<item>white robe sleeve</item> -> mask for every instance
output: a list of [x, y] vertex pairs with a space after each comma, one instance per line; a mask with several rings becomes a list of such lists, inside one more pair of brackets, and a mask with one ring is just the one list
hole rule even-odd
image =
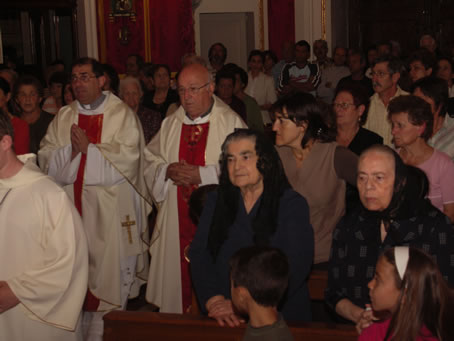
[[201, 181], [201, 186], [212, 184], [218, 184], [220, 171], [219, 166], [215, 165], [206, 165], [208, 166], [199, 167], [200, 176], [202, 183]]
[[61, 186], [72, 184], [76, 181], [77, 173], [81, 159], [81, 155], [80, 153], [71, 161], [72, 148], [71, 144], [62, 147], [57, 149], [52, 152], [49, 163], [48, 175], [52, 176]]
[[[92, 144], [89, 144], [87, 154], [87, 160], [84, 179], [86, 186], [94, 185], [111, 186], [119, 184], [125, 181], [124, 177], [107, 161], [96, 146]], [[49, 175], [55, 178], [55, 179], [61, 186], [73, 184], [76, 180], [77, 174], [81, 159], [81, 152], [71, 161], [72, 148], [70, 144], [66, 146], [58, 149], [53, 152], [49, 164]]]
[[87, 151], [87, 160], [85, 172], [85, 185], [100, 186], [113, 186], [121, 183], [125, 181], [124, 176], [117, 171], [108, 160], [107, 161], [98, 148], [94, 145], [90, 144]]

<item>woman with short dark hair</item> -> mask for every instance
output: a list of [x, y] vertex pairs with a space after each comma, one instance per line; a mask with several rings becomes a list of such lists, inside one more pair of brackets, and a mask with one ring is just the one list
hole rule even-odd
[[314, 262], [317, 267], [323, 268], [329, 258], [332, 231], [345, 212], [345, 198], [346, 182], [355, 185], [356, 178], [357, 156], [346, 148], [336, 143], [336, 128], [326, 123], [321, 107], [313, 96], [308, 93], [299, 93], [280, 99], [273, 107], [272, 112], [275, 119], [272, 130], [276, 132], [276, 146], [287, 176], [292, 187], [306, 199], [309, 205], [311, 221], [314, 229], [315, 247]]
[[171, 78], [170, 68], [165, 64], [154, 64], [151, 72], [154, 86], [154, 90], [145, 93], [143, 97], [143, 105], [148, 108], [152, 110], [157, 111], [161, 113], [161, 119], [163, 120], [166, 116], [167, 111], [170, 105], [179, 101], [178, 93], [170, 87], [170, 76]]

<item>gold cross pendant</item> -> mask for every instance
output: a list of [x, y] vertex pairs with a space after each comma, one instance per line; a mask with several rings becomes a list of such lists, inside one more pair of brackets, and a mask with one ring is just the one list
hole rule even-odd
[[126, 221], [121, 223], [122, 227], [125, 227], [127, 230], [129, 243], [132, 244], [133, 244], [132, 236], [131, 227], [132, 226], [136, 224], [136, 222], [132, 220], [129, 220], [129, 215], [126, 215]]

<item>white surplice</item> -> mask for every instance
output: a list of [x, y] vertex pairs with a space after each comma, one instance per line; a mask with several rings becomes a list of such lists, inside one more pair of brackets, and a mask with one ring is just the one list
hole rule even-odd
[[[100, 106], [92, 110], [85, 109], [76, 101], [61, 109], [50, 125], [46, 135], [41, 143], [41, 148], [38, 155], [41, 168], [55, 178], [64, 188], [70, 196], [74, 197], [73, 185], [76, 179], [81, 157], [81, 153], [71, 161], [71, 151], [70, 130], [72, 124], [77, 124], [79, 115], [103, 115], [101, 141], [97, 144], [90, 144], [88, 148], [82, 195], [82, 217], [88, 240], [90, 256], [89, 287], [91, 293], [101, 301], [97, 311], [105, 311], [124, 308], [131, 286], [144, 283], [147, 279], [148, 265], [146, 254], [148, 240], [146, 236], [147, 216], [151, 208], [150, 201], [143, 177], [142, 155], [144, 140], [141, 126], [137, 117], [125, 103], [109, 92], [105, 92], [106, 98]], [[129, 228], [125, 226], [128, 222], [133, 224]]]
[[[5, 280], [21, 303], [0, 315], [0, 340], [81, 340], [80, 319], [81, 309], [86, 292], [88, 276], [88, 255], [87, 242], [79, 214], [65, 192], [49, 177], [43, 174], [32, 160], [28, 160], [19, 172], [10, 178], [0, 180], [0, 259], [2, 263], [0, 270], [0, 280]], [[23, 160], [29, 155], [24, 155]]]

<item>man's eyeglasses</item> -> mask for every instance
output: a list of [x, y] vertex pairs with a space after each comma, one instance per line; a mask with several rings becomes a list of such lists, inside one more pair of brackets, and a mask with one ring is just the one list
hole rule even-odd
[[355, 106], [355, 104], [351, 103], [338, 103], [334, 102], [333, 105], [333, 106], [335, 109], [340, 108], [344, 109], [342, 110], [346, 110], [351, 106]]
[[386, 76], [386, 75], [390, 75], [390, 73], [389, 72], [377, 71], [379, 72], [372, 71], [371, 73], [371, 77], [376, 76], [379, 78], [382, 78]]
[[180, 87], [177, 89], [178, 93], [180, 96], [184, 96], [186, 92], [186, 91], [191, 95], [195, 95], [203, 88], [210, 84], [210, 82], [208, 82], [203, 85], [199, 87], [190, 87], [188, 88]]
[[90, 75], [86, 73], [83, 73], [78, 76], [76, 75], [71, 75], [71, 83], [74, 83], [78, 81], [78, 80], [84, 83], [86, 83], [92, 78], [97, 78], [97, 76], [95, 75]]

